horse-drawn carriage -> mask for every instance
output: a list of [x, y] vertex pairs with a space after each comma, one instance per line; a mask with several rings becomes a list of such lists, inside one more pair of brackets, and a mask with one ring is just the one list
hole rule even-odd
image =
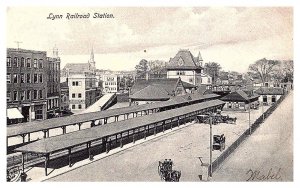
[[213, 150], [218, 150], [223, 151], [225, 148], [225, 138], [224, 134], [220, 135], [214, 135], [213, 138]]
[[228, 116], [228, 115], [226, 116], [222, 116], [222, 121], [223, 123], [232, 124], [236, 124], [236, 122], [237, 118], [235, 117], [233, 118]]
[[172, 160], [170, 159], [165, 159], [163, 162], [159, 161], [158, 170], [159, 176], [160, 174], [161, 180], [163, 180], [169, 182], [179, 182], [179, 180], [181, 176], [181, 171], [177, 171], [172, 169], [173, 165], [174, 165]]
[[[236, 124], [237, 117], [236, 119], [236, 117], [232, 118], [234, 117], [229, 117], [228, 115], [224, 115], [226, 116], [217, 113], [217, 114], [212, 115], [212, 124], [215, 125], [220, 123], [235, 124]], [[208, 114], [204, 114], [202, 115], [197, 115], [195, 120], [196, 120], [197, 123], [204, 123], [208, 124], [210, 123], [209, 120], [209, 116]]]

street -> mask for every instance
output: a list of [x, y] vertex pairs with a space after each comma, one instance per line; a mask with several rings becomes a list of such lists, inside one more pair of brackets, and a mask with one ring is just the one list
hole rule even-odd
[[213, 181], [289, 181], [293, 181], [293, 94], [292, 91], [281, 104], [261, 126], [229, 157], [213, 175]]

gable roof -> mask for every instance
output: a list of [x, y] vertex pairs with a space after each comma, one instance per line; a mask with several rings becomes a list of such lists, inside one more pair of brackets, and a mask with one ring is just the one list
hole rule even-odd
[[170, 99], [170, 96], [168, 92], [163, 88], [159, 85], [153, 84], [155, 85], [148, 85], [148, 86], [144, 88], [139, 91], [135, 92], [134, 94], [129, 96], [132, 99], [136, 99], [153, 100], [166, 100]]
[[259, 96], [255, 94], [251, 95], [248, 95], [245, 91], [241, 90], [237, 90], [233, 92], [232, 92], [225, 96], [221, 98], [221, 100], [226, 101], [243, 102], [249, 102], [247, 101], [252, 100], [258, 98]]
[[260, 95], [283, 95], [284, 93], [284, 89], [279, 87], [261, 87], [254, 92]]
[[193, 84], [183, 81], [182, 80], [183, 87], [188, 89], [192, 88], [196, 88], [197, 86]]
[[[166, 68], [169, 69], [202, 69], [202, 68], [199, 64], [199, 57], [194, 57], [190, 51], [188, 50], [179, 50], [175, 56], [174, 58], [170, 58], [169, 62], [167, 64]], [[201, 57], [200, 57], [201, 59], [203, 58]]]
[[90, 72], [91, 70], [90, 71], [90, 67], [89, 63], [67, 63], [63, 69], [66, 69], [64, 70], [68, 69], [70, 73], [71, 72], [75, 72], [77, 73], [86, 72]]
[[132, 95], [138, 91], [139, 91], [146, 87], [150, 85], [157, 85], [159, 86], [168, 92], [169, 95], [173, 94], [173, 92], [178, 84], [178, 82], [181, 82], [180, 78], [164, 78], [160, 79], [147, 79], [149, 80], [140, 79], [136, 80], [136, 81], [132, 87], [131, 89], [131, 93]]

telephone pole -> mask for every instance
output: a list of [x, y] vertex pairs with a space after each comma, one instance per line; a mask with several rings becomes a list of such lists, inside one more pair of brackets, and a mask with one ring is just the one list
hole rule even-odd
[[17, 48], [19, 51], [19, 46], [21, 42], [22, 44], [22, 41], [15, 41], [13, 42], [17, 43]]

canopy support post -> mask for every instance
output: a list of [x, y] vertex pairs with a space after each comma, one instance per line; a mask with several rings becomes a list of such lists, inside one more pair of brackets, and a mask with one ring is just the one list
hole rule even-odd
[[69, 167], [72, 167], [71, 154], [71, 148], [68, 148], [68, 155]]
[[48, 175], [47, 170], [50, 156], [49, 158], [49, 154], [46, 154], [45, 157], [45, 166], [44, 164], [45, 172], [45, 176], [47, 176]]

